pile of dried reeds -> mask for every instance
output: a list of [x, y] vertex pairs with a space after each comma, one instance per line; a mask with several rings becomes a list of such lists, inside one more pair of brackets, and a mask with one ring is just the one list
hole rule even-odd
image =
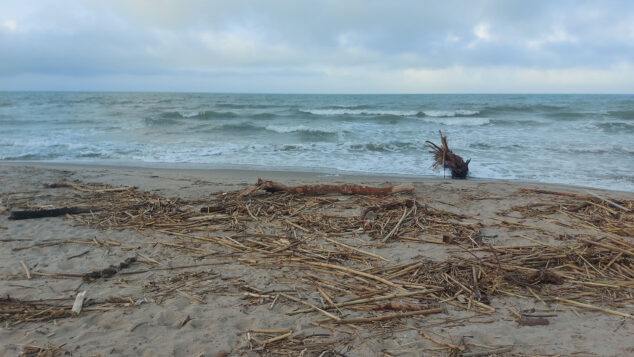
[[[577, 240], [556, 245], [541, 243], [519, 246], [494, 246], [483, 243], [479, 231], [484, 225], [476, 219], [432, 208], [419, 202], [411, 195], [394, 197], [350, 196], [309, 196], [278, 192], [224, 192], [206, 200], [190, 201], [166, 198], [128, 188], [116, 188], [100, 185], [72, 183], [65, 187], [74, 191], [72, 198], [56, 201], [65, 206], [94, 206], [96, 211], [72, 216], [76, 222], [103, 229], [135, 229], [146, 235], [153, 231], [168, 235], [170, 240], [158, 240], [154, 243], [200, 258], [220, 253], [234, 257], [237, 263], [272, 270], [271, 278], [283, 284], [293, 284], [290, 290], [275, 289], [263, 291], [238, 280], [219, 285], [210, 283], [217, 276], [212, 272], [182, 274], [149, 282], [145, 288], [160, 300], [177, 294], [203, 304], [208, 294], [237, 294], [245, 296], [248, 304], [288, 304], [296, 307], [290, 314], [317, 313], [316, 326], [351, 335], [359, 326], [376, 325], [394, 328], [402, 319], [442, 313], [445, 305], [486, 314], [496, 310], [490, 305], [492, 297], [511, 296], [538, 300], [546, 304], [563, 304], [634, 318], [631, 314], [618, 310], [634, 298], [634, 267], [631, 259], [634, 249], [631, 238], [633, 202], [612, 202], [630, 211], [613, 209], [601, 200], [573, 197], [566, 205], [517, 208], [519, 212], [532, 216], [564, 213], [607, 235], [600, 239], [590, 236], [578, 236]], [[288, 330], [252, 330], [247, 335], [248, 346], [254, 350], [294, 354], [303, 351], [332, 350], [348, 341], [321, 336], [307, 336]], [[388, 244], [395, 244], [400, 241], [456, 245], [451, 258], [441, 262], [418, 259], [402, 264], [394, 264], [376, 250]], [[54, 306], [22, 305], [22, 315], [11, 315], [11, 321], [35, 321], [55, 318]], [[347, 238], [366, 239], [362, 246], [347, 242]]]
[[[28, 322], [38, 322], [56, 320], [72, 316], [72, 309], [74, 298], [51, 299], [45, 300], [26, 300], [7, 297], [0, 298], [0, 323], [5, 323], [8, 325], [17, 325]], [[90, 300], [84, 304], [83, 311], [106, 311], [120, 308], [134, 306], [134, 301], [130, 298], [114, 297], [110, 297], [102, 301], [96, 301]]]

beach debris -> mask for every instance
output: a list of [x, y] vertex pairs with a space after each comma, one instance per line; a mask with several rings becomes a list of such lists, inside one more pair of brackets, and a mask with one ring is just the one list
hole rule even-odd
[[514, 346], [507, 346], [505, 347], [497, 348], [489, 350], [477, 351], [469, 352], [465, 352], [460, 355], [463, 357], [479, 357], [484, 356], [501, 355], [505, 353], [510, 352], [512, 351]]
[[20, 262], [20, 263], [25, 271], [25, 273], [27, 277], [27, 279], [31, 280], [31, 275], [29, 270], [27, 266], [26, 265], [22, 259]]
[[[72, 309], [77, 298], [70, 300], [72, 298], [61, 298], [30, 300], [18, 299], [7, 296], [5, 297], [0, 297], [0, 322], [9, 326], [16, 326], [23, 323], [34, 322], [42, 322], [71, 317], [75, 315]], [[82, 296], [83, 305], [80, 311], [107, 311], [134, 306], [133, 302], [130, 298], [118, 297], [110, 297], [102, 301], [88, 300], [86, 302]]]
[[[135, 190], [109, 190], [107, 185], [74, 183], [72, 197], [65, 196], [54, 203], [68, 206], [90, 204], [102, 209], [90, 214], [66, 216], [72, 222], [104, 230], [134, 229], [152, 240], [147, 244], [186, 258], [201, 259], [216, 255], [229, 258], [200, 264], [172, 267], [153, 265], [146, 269], [121, 272], [131, 261], [86, 274], [54, 274], [31, 271], [34, 279], [84, 278], [90, 280], [119, 274], [124, 281], [135, 274], [164, 271], [166, 274], [150, 274], [142, 290], [159, 304], [178, 295], [186, 296], [194, 303], [204, 303], [210, 295], [237, 296], [245, 307], [266, 305], [271, 314], [279, 310], [288, 315], [309, 314], [316, 329], [303, 327], [298, 331], [269, 329], [247, 331], [247, 346], [237, 352], [246, 354], [251, 350], [273, 355], [318, 355], [325, 351], [344, 354], [355, 338], [379, 329], [389, 331], [422, 322], [426, 316], [456, 309], [499, 318], [499, 305], [490, 302], [511, 295], [543, 304], [535, 313], [516, 315], [519, 323], [545, 325], [548, 314], [574, 308], [633, 319], [626, 302], [631, 301], [634, 272], [631, 259], [634, 254], [631, 230], [634, 226], [634, 201], [610, 200], [588, 196], [551, 195], [537, 206], [513, 207], [514, 215], [493, 224], [469, 215], [453, 213], [433, 207], [434, 202], [418, 201], [411, 195], [400, 196], [349, 194], [339, 191], [325, 197], [294, 189], [269, 191], [256, 185], [244, 195], [245, 190], [216, 193], [212, 196], [188, 201]], [[6, 311], [9, 321], [42, 321], [71, 316], [69, 303], [22, 303], [17, 308], [0, 306], [0, 321]], [[543, 242], [545, 229], [514, 219], [545, 216], [552, 220], [594, 230], [596, 235], [576, 233], [552, 243]], [[441, 244], [447, 254], [441, 261], [417, 257], [396, 263], [382, 250], [386, 241], [391, 245], [404, 244], [422, 250], [425, 243]], [[510, 351], [511, 347], [493, 348], [487, 351], [469, 351], [469, 343], [457, 342], [426, 329], [418, 338], [428, 340], [452, 353], [481, 356]], [[484, 241], [480, 230], [492, 227], [524, 231], [518, 236], [530, 240], [532, 244], [494, 245]], [[228, 276], [223, 272], [212, 272], [208, 266], [231, 264], [266, 271], [266, 286], [242, 276]], [[53, 244], [76, 244], [124, 247], [123, 243], [96, 239], [92, 241], [63, 240], [13, 248], [18, 251]], [[136, 305], [130, 298], [125, 305], [98, 306], [93, 311]]]
[[553, 191], [540, 189], [530, 188], [521, 187], [517, 189], [523, 192], [532, 193], [536, 193], [554, 195], [558, 196], [575, 197], [582, 198], [586, 197], [585, 195], [572, 193], [564, 192]]
[[125, 260], [118, 265], [111, 265], [107, 268], [86, 273], [82, 275], [83, 281], [92, 281], [101, 278], [108, 278], [113, 276], [121, 270], [129, 267], [133, 263], [137, 261], [137, 257], [130, 257]]
[[71, 310], [73, 315], [74, 316], [78, 316], [80, 313], [82, 309], [85, 296], [87, 292], [85, 290], [79, 293], [78, 293], [76, 297]]
[[434, 154], [435, 161], [432, 167], [434, 169], [439, 166], [444, 169], [448, 168], [451, 170], [452, 178], [457, 179], [465, 179], [468, 174], [468, 166], [471, 160], [464, 161], [461, 157], [455, 154], [448, 148], [447, 137], [442, 135], [442, 133], [439, 129], [439, 133], [441, 138], [441, 147], [438, 146], [430, 141], [426, 141], [425, 146], [431, 149], [430, 153]]
[[347, 195], [389, 195], [397, 193], [410, 193], [414, 191], [414, 186], [407, 184], [384, 187], [374, 187], [351, 184], [328, 185], [324, 184], [314, 185], [292, 186], [287, 186], [273, 181], [265, 180], [260, 178], [255, 186], [251, 186], [242, 191], [240, 196], [246, 196], [258, 190], [264, 190], [268, 192], [284, 192], [301, 195], [322, 195], [330, 193], [337, 193]]
[[60, 344], [62, 345], [57, 345], [37, 346], [33, 345], [24, 347], [19, 357], [59, 357], [69, 355], [72, 353], [62, 348], [67, 344]]
[[448, 348], [452, 350], [459, 351], [458, 353], [459, 353], [465, 350], [465, 347], [461, 346], [454, 345], [454, 344], [442, 341], [433, 337], [426, 333], [422, 331], [420, 332], [421, 336], [434, 343]]
[[14, 220], [19, 220], [40, 218], [61, 216], [69, 214], [76, 214], [87, 213], [93, 211], [94, 209], [83, 207], [63, 207], [59, 208], [48, 209], [26, 210], [15, 210], [10, 212], [9, 219]]

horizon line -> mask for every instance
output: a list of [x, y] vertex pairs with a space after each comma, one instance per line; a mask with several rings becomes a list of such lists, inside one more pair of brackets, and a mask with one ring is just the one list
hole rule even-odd
[[34, 93], [113, 93], [161, 94], [195, 94], [234, 95], [240, 94], [241, 95], [634, 95], [634, 92], [422, 92], [414, 93], [404, 92], [400, 93], [380, 92], [370, 92], [366, 93], [360, 92], [248, 92], [199, 91], [156, 90], [155, 91], [137, 90], [62, 90], [40, 89], [32, 89], [12, 90], [0, 89], [0, 93], [23, 93], [27, 92]]

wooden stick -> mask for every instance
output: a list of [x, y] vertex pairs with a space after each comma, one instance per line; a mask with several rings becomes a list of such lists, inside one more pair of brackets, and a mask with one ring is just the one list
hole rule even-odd
[[406, 208], [405, 207], [404, 212], [401, 218], [395, 226], [385, 237], [382, 241], [382, 243], [386, 243], [386, 242], [398, 229], [406, 217], [413, 209], [410, 211]]
[[581, 238], [577, 238], [578, 241], [581, 241], [590, 244], [599, 246], [610, 250], [615, 251], [626, 254], [632, 256], [634, 256], [634, 252], [623, 249], [609, 244], [595, 241], [583, 238], [579, 237]]
[[246, 331], [253, 333], [273, 334], [281, 333], [281, 334], [289, 332], [293, 330], [283, 329], [249, 329]]
[[24, 269], [26, 273], [27, 279], [31, 280], [31, 275], [29, 270], [25, 263], [21, 259], [20, 263]]
[[292, 330], [284, 334], [276, 337], [274, 337], [264, 341], [261, 341], [262, 345], [265, 345], [282, 340], [287, 338], [291, 336], [292, 334]]
[[200, 298], [185, 292], [179, 289], [176, 289], [175, 291], [182, 295], [186, 297], [191, 301], [195, 301], [200, 303], [202, 304], [206, 304], [206, 302]]
[[401, 313], [397, 313], [384, 315], [368, 318], [341, 319], [336, 323], [340, 324], [344, 324], [363, 323], [383, 321], [393, 319], [397, 319], [402, 318], [419, 315], [425, 315], [439, 313], [443, 311], [441, 308], [434, 308], [430, 309]]
[[508, 347], [504, 347], [486, 351], [479, 351], [462, 353], [462, 357], [474, 357], [487, 356], [491, 355], [504, 353], [512, 351], [513, 347], [514, 346], [506, 346]]
[[539, 189], [534, 189], [521, 187], [517, 190], [532, 193], [537, 193], [554, 195], [570, 197], [583, 198], [587, 197], [587, 196], [579, 194], [574, 194], [565, 192], [561, 192], [551, 191]]
[[453, 349], [459, 350], [460, 351], [464, 351], [464, 347], [455, 345], [441, 341], [432, 337], [421, 331], [421, 335], [425, 338], [439, 345]]
[[604, 312], [615, 315], [634, 319], [634, 315], [629, 314], [609, 309], [595, 306], [566, 299], [558, 297], [554, 297], [553, 299], [559, 301], [569, 304], [594, 310], [596, 310]]
[[600, 196], [599, 195], [588, 190], [586, 190], [584, 191], [591, 195], [614, 206], [615, 207], [619, 208], [627, 212], [631, 212], [630, 211], [629, 209], [610, 200]]
[[344, 271], [356, 275], [364, 277], [380, 282], [384, 284], [403, 291], [407, 291], [407, 290], [387, 280], [377, 276], [360, 271], [353, 269], [336, 265], [318, 262], [305, 262], [311, 265], [334, 269]]
[[284, 222], [298, 229], [307, 233], [310, 233], [310, 230], [307, 229], [292, 222], [288, 220], [284, 220]]
[[331, 319], [338, 321], [342, 319], [337, 316], [330, 313], [314, 305], [291, 296], [284, 293], [279, 294], [293, 301], [309, 306], [313, 309], [318, 311]]
[[[438, 289], [432, 289], [428, 290], [421, 290], [398, 294], [392, 294], [375, 297], [370, 298], [358, 299], [340, 303], [335, 305], [337, 307], [342, 307], [355, 305], [373, 302], [383, 301], [397, 298], [406, 297], [422, 294], [425, 294], [436, 291]], [[289, 313], [289, 315], [294, 315], [299, 313], [303, 313], [313, 311], [313, 309], [306, 309], [304, 310], [299, 310]]]
[[385, 261], [389, 262], [389, 260], [383, 257], [376, 254], [361, 250], [357, 248], [348, 245], [337, 241], [332, 239], [325, 236], [323, 238], [328, 241], [337, 245], [339, 245], [356, 252], [376, 258]]

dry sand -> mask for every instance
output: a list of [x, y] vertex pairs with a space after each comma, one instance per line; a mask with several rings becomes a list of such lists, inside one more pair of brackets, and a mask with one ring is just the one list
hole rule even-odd
[[[0, 356], [18, 356], [29, 346], [62, 346], [59, 350], [77, 356], [172, 356], [275, 355], [275, 349], [260, 349], [251, 337], [262, 340], [283, 334], [248, 333], [249, 329], [293, 330], [289, 339], [309, 338], [313, 341], [345, 339], [346, 343], [323, 345], [324, 355], [367, 356], [401, 356], [448, 355], [450, 350], [421, 336], [421, 331], [436, 340], [463, 346], [466, 353], [506, 347], [500, 355], [529, 355], [622, 356], [634, 354], [634, 320], [584, 308], [575, 308], [553, 301], [541, 301], [531, 296], [509, 296], [501, 294], [491, 297], [493, 312], [484, 314], [441, 302], [443, 313], [399, 319], [399, 324], [378, 323], [338, 328], [346, 333], [313, 325], [325, 315], [316, 312], [292, 315], [286, 313], [306, 306], [278, 296], [283, 290], [315, 305], [321, 305], [320, 293], [293, 287], [305, 273], [297, 269], [254, 265], [248, 261], [259, 257], [247, 253], [241, 256], [217, 244], [200, 242], [195, 247], [211, 253], [194, 255], [157, 242], [177, 241], [177, 237], [150, 230], [101, 230], [90, 228], [66, 217], [58, 217], [24, 220], [8, 220], [8, 210], [20, 208], [13, 203], [23, 200], [45, 203], [53, 196], [67, 194], [73, 190], [43, 188], [43, 184], [61, 182], [103, 183], [114, 186], [131, 186], [166, 197], [178, 197], [189, 200], [211, 198], [216, 192], [239, 190], [253, 184], [261, 177], [291, 185], [341, 182], [375, 185], [414, 183], [417, 200], [433, 208], [464, 215], [484, 226], [481, 233], [485, 242], [495, 246], [535, 244], [523, 235], [547, 244], [561, 244], [561, 237], [580, 235], [598, 237], [605, 233], [582, 226], [566, 216], [554, 215], [547, 218], [500, 214], [516, 206], [548, 202], [562, 198], [558, 196], [519, 192], [518, 186], [586, 194], [585, 188], [499, 181], [453, 180], [358, 176], [338, 176], [307, 173], [216, 170], [188, 170], [19, 163], [1, 163], [0, 168], [0, 256], [0, 298], [58, 301], [68, 307], [80, 291], [87, 291], [88, 301], [102, 302], [111, 297], [123, 297], [132, 302], [107, 305], [90, 305], [76, 317], [66, 317], [40, 322], [13, 323], [5, 320], [0, 327]], [[337, 237], [340, 241], [387, 258], [391, 264], [402, 264], [425, 259], [440, 262], [456, 254], [456, 246], [398, 239], [383, 246], [361, 234]], [[80, 274], [118, 264], [131, 256], [141, 260], [124, 271], [151, 270], [131, 275], [116, 274], [112, 277], [91, 282], [42, 276], [36, 273]], [[548, 315], [549, 325], [521, 326], [511, 311], [525, 311], [535, 308], [534, 314]], [[172, 277], [196, 276], [197, 290], [189, 289], [187, 283], [169, 294], [162, 290]], [[615, 200], [634, 200], [633, 193], [591, 190], [605, 198]], [[628, 314], [634, 313], [634, 304], [626, 299], [617, 304], [601, 305]], [[509, 229], [500, 219], [525, 224], [524, 229]], [[267, 297], [257, 298], [245, 296], [245, 292], [258, 293], [277, 297], [277, 301]], [[161, 270], [155, 268], [200, 265], [189, 269]], [[371, 316], [387, 312], [362, 312], [358, 315]], [[322, 355], [312, 348], [303, 355]], [[407, 299], [400, 302], [414, 304], [418, 299]], [[428, 241], [439, 238], [420, 236]], [[68, 243], [69, 239], [87, 244]]]

